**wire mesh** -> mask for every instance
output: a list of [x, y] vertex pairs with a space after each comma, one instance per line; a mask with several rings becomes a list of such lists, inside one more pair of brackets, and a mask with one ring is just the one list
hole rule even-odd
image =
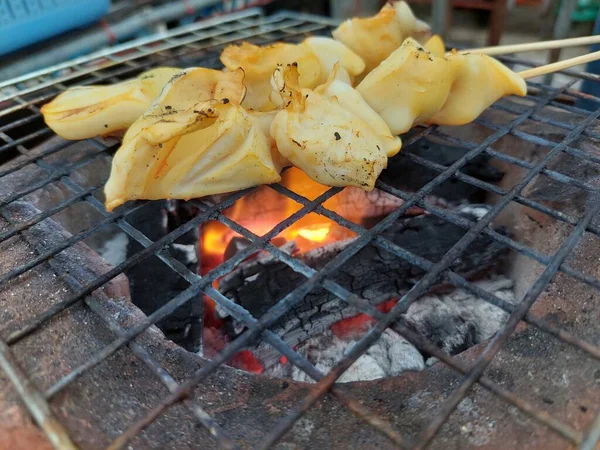
[[[0, 84], [5, 95], [0, 102], [5, 105], [0, 114], [0, 161], [8, 164], [0, 169], [0, 180], [35, 166], [44, 175], [0, 200], [0, 215], [11, 226], [0, 234], [0, 243], [20, 235], [27, 240], [26, 231], [73, 205], [85, 203], [101, 216], [95, 224], [38, 252], [34, 257], [0, 275], [0, 286], [9, 286], [12, 281], [47, 262], [69, 285], [72, 294], [38, 314], [0, 340], [0, 364], [34, 418], [57, 448], [75, 448], [68, 429], [51, 410], [51, 402], [89, 372], [126, 346], [169, 391], [144, 417], [126, 425], [126, 429], [109, 447], [122, 448], [173, 406], [182, 402], [191, 415], [224, 448], [237, 448], [240, 444], [191, 396], [192, 390], [235, 355], [261, 338], [316, 381], [313, 389], [260, 440], [259, 449], [275, 445], [311, 407], [328, 393], [400, 448], [423, 449], [433, 441], [448, 418], [476, 383], [570, 443], [593, 449], [600, 435], [598, 418], [586, 431], [556, 418], [494, 381], [483, 373], [522, 322], [584, 352], [589, 358], [600, 359], [600, 348], [558, 325], [529, 311], [531, 307], [559, 272], [598, 290], [600, 281], [566, 262], [586, 232], [600, 238], [600, 228], [593, 221], [599, 209], [598, 186], [550, 164], [564, 153], [583, 162], [600, 163], [600, 157], [576, 145], [580, 137], [599, 138], [592, 126], [600, 114], [600, 101], [569, 88], [579, 79], [598, 79], [595, 75], [565, 71], [573, 79], [559, 89], [533, 83], [528, 105], [504, 101], [491, 108], [516, 116], [506, 125], [480, 118], [475, 122], [491, 131], [480, 143], [454, 137], [435, 127], [422, 128], [404, 140], [404, 147], [430, 136], [469, 150], [448, 167], [414, 155], [407, 155], [414, 162], [439, 174], [416, 192], [406, 192], [379, 180], [376, 188], [403, 200], [404, 204], [368, 230], [322, 205], [342, 190], [334, 187], [312, 200], [278, 184], [270, 188], [302, 206], [260, 237], [224, 214], [225, 210], [254, 189], [238, 192], [213, 205], [201, 200], [189, 201], [200, 211], [195, 217], [154, 242], [127, 221], [128, 217], [148, 203], [139, 200], [108, 214], [96, 194], [103, 185], [81, 186], [71, 174], [118, 149], [115, 141], [89, 140], [95, 149], [69, 166], [55, 167], [46, 158], [68, 150], [72, 143], [65, 142], [45, 148], [41, 154], [31, 150], [53, 134], [41, 121], [39, 106], [70, 86], [122, 80], [156, 65], [172, 63], [216, 66], [219, 52], [226, 44], [246, 39], [259, 44], [280, 40], [298, 40], [307, 34], [328, 32], [333, 23], [325, 18], [285, 12], [266, 17], [257, 10], [250, 10], [187, 26], [160, 37], [153, 37], [50, 68]], [[388, 327], [459, 374], [462, 378], [427, 425], [417, 433], [406, 434], [334, 383], [377, 340]], [[408, 328], [400, 316], [440, 278], [508, 312], [510, 318], [485, 346], [471, 366], [452, 357]], [[204, 294], [246, 326], [246, 330], [213, 358], [182, 382], [177, 382], [178, 374], [169, 374], [136, 338], [184, 304]], [[322, 288], [378, 322], [329, 373], [323, 373], [269, 328], [316, 288]], [[50, 321], [82, 301], [113, 333], [111, 342], [44, 389], [38, 389], [17, 361], [11, 348], [44, 328]], [[141, 263], [153, 255], [187, 282], [187, 288], [148, 316], [146, 321], [126, 329], [119, 325], [93, 293], [126, 270]], [[544, 266], [518, 305], [513, 305], [470, 282], [449, 267], [477, 237], [483, 235]], [[387, 314], [330, 278], [354, 256], [370, 243], [426, 272]], [[257, 251], [265, 250], [306, 279], [258, 319], [211, 285]], [[285, 252], [270, 241], [309, 212], [319, 214], [356, 233], [357, 239], [318, 271]], [[60, 254], [108, 226], [116, 226], [143, 249], [86, 284], [77, 281], [55, 261]], [[415, 205], [436, 216], [465, 229], [466, 233], [439, 261], [431, 261], [410, 252], [382, 236], [382, 232]], [[201, 277], [165, 251], [165, 247], [208, 220], [217, 220], [249, 241], [250, 245]], [[573, 227], [553, 255], [544, 254], [488, 226], [513, 201]], [[456, 179], [497, 196], [498, 200], [481, 220], [475, 222], [427, 202], [426, 197], [447, 180]], [[578, 217], [527, 197], [523, 189], [539, 176], [585, 191], [588, 199], [584, 216]], [[524, 170], [524, 176], [507, 190], [459, 171], [471, 160], [482, 153]], [[67, 199], [20, 223], [5, 208], [35, 191], [58, 182], [71, 194]], [[544, 146], [550, 150], [536, 163], [493, 149], [494, 144], [509, 135], [528, 143]], [[566, 134], [556, 142], [520, 128], [527, 120], [561, 129]], [[546, 117], [542, 111], [549, 106], [581, 117], [577, 125]], [[561, 97], [593, 99], [599, 107], [591, 112], [558, 101]], [[531, 64], [514, 58], [505, 58], [508, 63]]]

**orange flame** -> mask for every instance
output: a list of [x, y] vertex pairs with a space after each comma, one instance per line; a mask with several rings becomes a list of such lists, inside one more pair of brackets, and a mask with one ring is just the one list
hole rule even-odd
[[[279, 223], [303, 208], [301, 204], [267, 186], [262, 186], [236, 202], [224, 214], [256, 235], [262, 236], [270, 231]], [[294, 241], [299, 252], [303, 252], [355, 236], [352, 231], [317, 213], [310, 213], [295, 221], [271, 241], [277, 246], [283, 242]], [[381, 217], [398, 207], [402, 201], [390, 195], [375, 191], [368, 193], [356, 188], [347, 188], [323, 203], [324, 207], [355, 223], [362, 223], [363, 219]], [[232, 239], [239, 235], [221, 222], [211, 221], [202, 225], [201, 242], [201, 273], [204, 274], [224, 261], [226, 250]], [[222, 323], [214, 314], [215, 305], [212, 299], [205, 297], [205, 326], [204, 331], [205, 355], [209, 357], [220, 350], [225, 346], [227, 338], [221, 329]], [[281, 184], [297, 194], [311, 201], [330, 189], [313, 181], [303, 172], [295, 168], [289, 168], [283, 175]], [[359, 315], [336, 324], [331, 330], [338, 336], [354, 336], [366, 332], [372, 324], [369, 316]], [[233, 367], [237, 367], [255, 373], [261, 373], [263, 368], [259, 360], [250, 352], [246, 350], [236, 354], [230, 363]], [[384, 309], [390, 309], [395, 301], [382, 305]], [[282, 356], [281, 363], [287, 363], [287, 359]], [[218, 288], [218, 280], [213, 284]]]
[[[231, 207], [224, 214], [258, 236], [266, 234], [276, 225], [301, 209], [302, 205], [266, 186], [262, 186], [252, 193], [239, 200]], [[300, 252], [304, 252], [337, 241], [352, 237], [356, 234], [324, 216], [310, 212], [281, 232], [278, 237], [289, 241], [294, 240]], [[212, 221], [203, 225], [202, 240], [202, 256], [204, 267], [204, 273], [223, 261], [224, 252], [232, 238], [239, 235], [220, 222]], [[301, 171], [295, 168], [291, 168], [283, 174], [282, 185], [309, 200], [313, 200], [330, 188], [313, 181]], [[323, 206], [351, 220], [357, 219], [352, 212], [345, 212], [337, 195], [324, 202]]]

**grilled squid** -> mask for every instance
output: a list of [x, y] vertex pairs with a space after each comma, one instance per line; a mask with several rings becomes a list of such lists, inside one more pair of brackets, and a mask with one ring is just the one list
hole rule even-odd
[[356, 88], [369, 105], [381, 116], [394, 134], [403, 134], [417, 124], [460, 125], [471, 122], [493, 103], [502, 97], [512, 94], [522, 96], [526, 95], [526, 83], [520, 76], [492, 58], [482, 54], [457, 54], [439, 55], [439, 45], [435, 45], [437, 55], [424, 48], [415, 40], [409, 38], [385, 60], [365, 77]]
[[461, 62], [452, 86], [451, 93], [441, 109], [425, 123], [440, 125], [462, 125], [472, 122], [486, 109], [502, 97], [509, 95], [525, 96], [527, 92], [526, 82], [521, 76], [512, 71], [495, 59], [483, 54], [455, 54], [447, 56], [451, 59], [457, 59]]
[[288, 164], [277, 152], [267, 132], [274, 114], [248, 112], [239, 104], [243, 97], [244, 87], [240, 81], [215, 90], [212, 95], [222, 98], [204, 100], [194, 103], [194, 83], [182, 76], [169, 83], [150, 109], [134, 122], [125, 135], [121, 146], [113, 158], [110, 177], [105, 187], [105, 207], [110, 211], [129, 200], [142, 199], [186, 199], [236, 191], [250, 187], [279, 181], [282, 166]]
[[237, 103], [241, 102], [245, 92], [242, 82], [244, 75], [242, 70], [228, 73], [210, 69], [200, 68], [187, 69], [159, 68], [144, 73], [134, 79], [111, 85], [77, 87], [69, 89], [41, 108], [46, 124], [58, 135], [66, 139], [73, 140], [91, 138], [97, 136], [117, 135], [128, 129], [134, 122], [142, 116], [159, 96], [166, 85], [177, 80], [177, 89], [169, 91], [169, 98], [165, 100], [165, 105], [172, 104], [182, 108], [203, 100], [228, 98]]
[[424, 48], [433, 55], [437, 57], [443, 57], [446, 52], [444, 43], [442, 39], [439, 35], [434, 35], [423, 44]]
[[148, 109], [152, 101], [156, 99], [167, 82], [182, 70], [175, 68], [158, 68], [143, 73], [136, 78], [111, 85], [81, 86], [70, 88], [42, 107], [41, 112], [47, 125], [58, 135], [69, 140], [76, 140], [89, 138], [97, 136], [106, 136], [115, 134], [126, 129]]
[[279, 109], [282, 105], [279, 94], [272, 95], [271, 78], [278, 65], [296, 64], [299, 72], [299, 85], [303, 88], [313, 88], [327, 80], [330, 73], [336, 63], [340, 63], [340, 77], [343, 73], [348, 83], [364, 70], [365, 65], [362, 59], [341, 43], [329, 38], [319, 37], [311, 37], [299, 44], [279, 43], [261, 47], [247, 43], [227, 46], [222, 53], [220, 59], [227, 70], [243, 69], [245, 73], [244, 83], [247, 89], [247, 94], [242, 104], [245, 108], [261, 111], [268, 111]]
[[430, 35], [430, 27], [424, 22], [416, 18], [407, 3], [403, 1], [399, 1], [391, 3], [386, 3], [376, 16], [365, 18], [354, 18], [346, 20], [332, 32], [333, 38], [344, 44], [364, 60], [366, 67], [364, 74], [368, 73], [376, 67], [401, 45], [406, 38], [412, 37], [420, 42], [426, 40]]
[[279, 67], [273, 75], [273, 82], [281, 96], [285, 106], [283, 110], [277, 113], [271, 125], [270, 132], [280, 153], [295, 166], [303, 170], [310, 178], [319, 183], [330, 186], [355, 186], [367, 191], [372, 190], [380, 173], [387, 165], [387, 158], [400, 150], [401, 142], [399, 138], [392, 136], [387, 126], [379, 120], [362, 98], [346, 83], [335, 80], [335, 69], [327, 85], [313, 90], [299, 87], [298, 74], [296, 65], [290, 65], [285, 68]]
[[365, 70], [365, 63], [362, 58], [352, 51], [345, 45], [333, 39], [322, 37], [308, 37], [302, 44], [306, 46], [315, 54], [319, 61], [321, 69], [321, 76], [319, 82], [324, 83], [328, 80], [329, 76], [333, 71], [336, 64], [338, 65], [336, 78], [350, 84]]

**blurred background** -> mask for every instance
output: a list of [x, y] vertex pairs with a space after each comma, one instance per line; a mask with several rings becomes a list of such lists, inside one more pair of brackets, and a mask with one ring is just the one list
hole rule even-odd
[[[169, 29], [215, 16], [254, 7], [262, 7], [267, 15], [283, 9], [328, 16], [338, 20], [353, 16], [364, 16], [376, 13], [385, 2], [378, 0], [243, 0], [216, 1], [204, 0], [0, 0], [0, 82], [81, 56], [148, 35], [165, 32]], [[408, 0], [416, 15], [432, 24], [434, 31], [442, 35], [453, 45], [476, 46], [506, 44], [572, 37], [593, 34], [600, 0]], [[545, 63], [589, 52], [590, 48], [570, 48], [561, 52], [535, 52], [526, 54], [526, 58], [534, 62]], [[560, 83], [560, 76], [556, 76], [552, 83]]]

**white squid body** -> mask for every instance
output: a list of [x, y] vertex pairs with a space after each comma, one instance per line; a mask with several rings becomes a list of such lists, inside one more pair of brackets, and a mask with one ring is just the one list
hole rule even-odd
[[111, 85], [83, 86], [71, 88], [59, 95], [41, 108], [41, 112], [47, 125], [58, 135], [69, 140], [77, 140], [91, 138], [97, 136], [108, 136], [125, 130], [146, 111], [170, 79], [182, 70], [174, 68], [158, 68], [143, 73], [134, 79]]
[[503, 96], [514, 94], [521, 96], [526, 95], [526, 83], [521, 77], [497, 61], [485, 55], [475, 54], [464, 55], [456, 53], [439, 56], [429, 51], [409, 37], [402, 45], [360, 82], [356, 89], [373, 109], [386, 123], [394, 134], [404, 134], [417, 124], [462, 125], [473, 121], [488, 107]]
[[111, 85], [77, 87], [69, 89], [41, 108], [42, 113], [47, 124], [54, 132], [65, 139], [74, 140], [121, 134], [130, 127], [152, 106], [166, 86], [177, 83], [177, 90], [169, 90], [170, 98], [164, 98], [165, 105], [171, 103], [178, 108], [185, 108], [197, 102], [216, 98], [230, 97], [233, 102], [241, 101], [245, 92], [242, 82], [244, 75], [242, 70], [228, 73], [216, 70], [203, 68], [178, 69], [170, 68], [158, 68], [146, 72], [134, 79]]
[[387, 158], [400, 150], [401, 142], [399, 138], [392, 136], [387, 127], [357, 94], [351, 93], [353, 89], [347, 84], [335, 79], [335, 69], [326, 85], [314, 90], [298, 88], [296, 67], [288, 66], [285, 70], [280, 67], [274, 74], [273, 81], [286, 105], [284, 109], [276, 114], [271, 125], [271, 134], [281, 155], [306, 173], [310, 178], [319, 183], [330, 186], [354, 186], [369, 191], [373, 189], [376, 179], [387, 164]]
[[280, 96], [272, 94], [271, 79], [272, 75], [279, 65], [295, 64], [298, 68], [300, 87], [312, 89], [326, 81], [336, 63], [340, 64], [340, 70], [349, 82], [364, 71], [365, 65], [362, 59], [343, 44], [332, 39], [323, 37], [311, 37], [298, 44], [278, 43], [261, 47], [247, 43], [229, 46], [224, 49], [220, 58], [226, 69], [230, 71], [240, 68], [244, 70], [245, 74], [244, 83], [247, 89], [247, 94], [242, 104], [246, 109], [266, 112], [281, 108], [282, 104]]
[[190, 96], [195, 84], [193, 78], [178, 77], [166, 86], [161, 95], [147, 112], [132, 125], [125, 135], [122, 144], [113, 159], [110, 177], [105, 187], [105, 206], [110, 211], [129, 200], [144, 199], [186, 199], [236, 191], [253, 186], [281, 181], [280, 172], [285, 161], [280, 157], [266, 131], [272, 118], [271, 113], [252, 114], [239, 105], [243, 97], [244, 87], [240, 78], [227, 84], [223, 89], [216, 89], [212, 94], [221, 97], [193, 103], [194, 96]]
[[366, 67], [364, 76], [376, 67], [401, 45], [406, 38], [412, 37], [421, 42], [425, 41], [430, 35], [430, 27], [424, 22], [416, 18], [408, 5], [403, 1], [399, 1], [392, 4], [386, 3], [379, 13], [372, 17], [348, 19], [332, 32], [334, 39], [342, 43], [364, 60]]

